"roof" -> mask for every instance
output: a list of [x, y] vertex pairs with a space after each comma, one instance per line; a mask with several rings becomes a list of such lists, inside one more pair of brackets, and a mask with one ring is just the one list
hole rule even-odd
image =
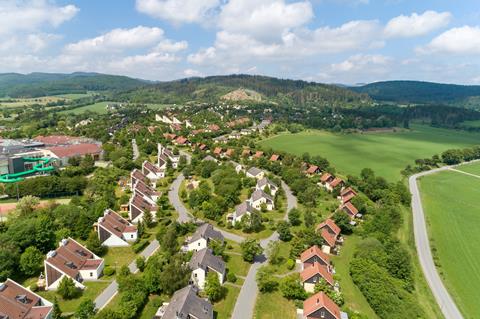
[[325, 182], [324, 183], [331, 179], [332, 178], [334, 177], [332, 175], [328, 173], [324, 173], [321, 177], [321, 182]]
[[231, 156], [232, 156], [235, 151], [234, 149], [227, 149], [227, 152], [226, 150], [225, 155], [230, 157]]
[[142, 194], [151, 198], [154, 196], [158, 196], [159, 194], [156, 190], [151, 187], [141, 180], [138, 180], [135, 184], [133, 188], [134, 193], [138, 192]]
[[244, 149], [242, 152], [242, 156], [246, 156], [251, 154], [251, 153], [250, 149]]
[[159, 174], [161, 171], [159, 167], [155, 165], [148, 161], [144, 161], [143, 164], [143, 168], [155, 174]]
[[264, 177], [257, 182], [257, 186], [260, 187], [267, 186], [267, 185], [271, 188], [278, 188], [278, 186], [269, 179], [266, 177]]
[[211, 224], [206, 223], [206, 224], [201, 225], [192, 236], [190, 240], [189, 239], [189, 243], [192, 243], [202, 238], [207, 239], [211, 239], [223, 242], [224, 238], [221, 232], [215, 230]]
[[148, 179], [145, 174], [141, 173], [143, 172], [137, 169], [134, 169], [131, 173], [131, 177], [132, 177], [137, 180], [144, 181]]
[[252, 167], [248, 169], [247, 173], [253, 176], [256, 176], [262, 173], [263, 171], [260, 169], [256, 167]]
[[69, 157], [79, 156], [83, 156], [89, 154], [98, 154], [102, 152], [102, 149], [100, 145], [88, 143], [84, 143], [80, 144], [76, 144], [60, 146], [56, 146], [45, 148], [51, 151], [55, 155], [60, 158]]
[[358, 213], [358, 209], [350, 202], [346, 202], [343, 206], [344, 211], [346, 209], [348, 214], [352, 215], [353, 217]]
[[189, 263], [190, 269], [194, 270], [200, 268], [204, 270], [212, 269], [221, 274], [225, 274], [226, 269], [226, 265], [222, 258], [214, 255], [212, 251], [208, 248], [204, 248], [194, 253]]
[[321, 236], [330, 247], [334, 247], [336, 243], [337, 237], [336, 235], [330, 233], [326, 228], [322, 228], [321, 231]]
[[215, 124], [212, 124], [208, 125], [208, 128], [212, 131], [217, 131], [221, 128], [217, 125]]
[[340, 234], [341, 230], [335, 223], [332, 219], [328, 218], [328, 219], [321, 223], [317, 226], [317, 230], [325, 228], [326, 226], [330, 228], [337, 236]]
[[56, 135], [44, 136], [40, 135], [38, 136], [33, 138], [33, 140], [43, 143], [46, 145], [59, 145], [70, 144], [76, 141], [78, 141], [82, 138], [64, 135]]
[[218, 147], [215, 148], [213, 153], [217, 155], [221, 154], [222, 150], [222, 148]]
[[132, 199], [131, 198], [131, 203], [135, 206], [143, 211], [147, 210], [150, 211], [156, 210], [156, 205], [153, 205], [151, 204], [147, 201], [140, 195], [138, 193], [134, 193], [134, 195]]
[[212, 161], [216, 162], [217, 160], [213, 157], [211, 155], [207, 155], [203, 160], [204, 161]]
[[264, 152], [262, 151], [256, 151], [255, 155], [254, 156], [254, 157], [259, 158], [262, 156], [263, 156]]
[[176, 138], [176, 134], [170, 133], [164, 133], [163, 136], [167, 139], [168, 139], [172, 140]]
[[330, 185], [333, 189], [334, 188], [341, 184], [342, 182], [343, 184], [343, 180], [340, 178], [336, 177], [331, 183], [330, 181]]
[[347, 188], [341, 191], [340, 195], [342, 199], [342, 202], [346, 203], [347, 202], [348, 202], [357, 195], [356, 191], [354, 190], [350, 187]]
[[318, 274], [319, 275], [329, 283], [329, 284], [333, 286], [334, 284], [334, 280], [333, 276], [331, 272], [329, 272], [328, 267], [319, 263], [315, 262], [313, 265], [305, 267], [301, 272], [300, 275], [303, 283], [309, 279]]
[[326, 254], [316, 245], [314, 245], [303, 252], [300, 256], [301, 262], [303, 263], [314, 256], [317, 256], [321, 259], [327, 264], [331, 263], [330, 262], [330, 257]]
[[314, 174], [319, 168], [318, 166], [314, 165], [310, 165], [310, 166], [307, 171], [308, 174]]
[[270, 161], [275, 161], [279, 160], [280, 156], [281, 155], [276, 154], [272, 154], [270, 158]]
[[165, 312], [162, 317], [162, 319], [168, 319], [187, 318], [192, 317], [200, 319], [213, 319], [213, 310], [212, 305], [208, 301], [197, 296], [196, 292], [192, 286], [187, 286], [175, 292], [165, 310]]
[[99, 218], [98, 224], [110, 232], [118, 237], [122, 238], [122, 234], [126, 232], [137, 232], [137, 227], [129, 222], [111, 209], [106, 209], [103, 216]]
[[269, 201], [273, 202], [273, 198], [268, 194], [263, 191], [264, 190], [259, 189], [257, 190], [256, 190], [252, 193], [251, 197], [250, 197], [252, 201], [256, 201], [262, 198], [268, 199], [266, 200]]
[[101, 264], [101, 260], [85, 247], [81, 245], [73, 239], [69, 238], [61, 240], [60, 246], [56, 249], [54, 254], [49, 254], [50, 257], [45, 260], [69, 276], [75, 278], [78, 274], [80, 269], [92, 269], [92, 265], [86, 262], [92, 259], [98, 259]]
[[340, 319], [341, 317], [340, 310], [338, 306], [323, 292], [319, 292], [305, 300], [303, 304], [303, 312], [305, 317], [309, 318], [310, 315], [323, 308], [329, 312], [335, 319]]
[[2, 284], [0, 284], [0, 317], [6, 317], [12, 319], [37, 319], [46, 318], [52, 309], [51, 305], [45, 305], [39, 296], [10, 279], [8, 279]]
[[186, 137], [180, 136], [174, 141], [178, 144], [184, 144], [188, 142], [188, 139]]
[[253, 213], [254, 211], [253, 207], [251, 206], [250, 202], [246, 201], [243, 202], [235, 207], [236, 216], [238, 217], [242, 216], [247, 213]]

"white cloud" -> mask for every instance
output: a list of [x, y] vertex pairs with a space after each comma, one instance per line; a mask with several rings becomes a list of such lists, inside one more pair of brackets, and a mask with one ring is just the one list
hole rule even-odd
[[77, 54], [85, 54], [98, 52], [113, 51], [135, 48], [140, 48], [152, 45], [162, 39], [164, 34], [163, 30], [156, 27], [151, 27], [138, 26], [130, 29], [114, 29], [100, 36], [94, 38], [83, 40], [67, 45], [66, 50], [67, 52]]
[[314, 17], [312, 6], [308, 1], [288, 3], [283, 0], [230, 0], [222, 9], [219, 19], [219, 25], [222, 29], [231, 33], [236, 33], [247, 34], [255, 38], [266, 39], [274, 39], [279, 37], [285, 32], [293, 28], [299, 27], [310, 21]]
[[448, 25], [452, 17], [450, 12], [426, 11], [422, 14], [413, 13], [409, 16], [401, 15], [390, 20], [387, 24], [384, 31], [386, 38], [403, 37], [411, 37], [422, 36]]
[[183, 74], [187, 77], [199, 77], [204, 75], [199, 71], [194, 69], [190, 69], [184, 69]]
[[437, 53], [459, 54], [470, 55], [480, 54], [480, 26], [464, 26], [450, 29], [446, 31], [433, 39], [430, 43], [423, 47], [417, 49], [417, 52], [422, 54]]
[[391, 58], [383, 55], [378, 54], [370, 55], [357, 54], [352, 56], [340, 63], [334, 64], [331, 65], [331, 70], [335, 72], [342, 72], [363, 71], [367, 69], [371, 72], [374, 70], [379, 71], [385, 70], [384, 67], [388, 65], [392, 60]]
[[8, 34], [19, 31], [27, 31], [38, 30], [39, 27], [46, 26], [57, 27], [63, 23], [73, 18], [78, 13], [79, 9], [75, 5], [58, 6], [53, 3], [55, 2], [44, 0], [30, 0], [24, 1], [4, 0], [0, 2], [0, 34]]
[[169, 21], [175, 24], [188, 23], [199, 23], [204, 21], [213, 15], [213, 11], [220, 5], [220, 0], [136, 0], [136, 7], [138, 11], [149, 15], [153, 17]]
[[212, 47], [208, 47], [210, 48], [200, 50], [196, 53], [188, 55], [187, 59], [189, 63], [198, 64], [202, 64], [215, 58], [216, 58], [216, 48]]
[[167, 39], [166, 40], [162, 40], [153, 50], [159, 52], [173, 52], [173, 53], [185, 50], [188, 48], [188, 43], [187, 41], [183, 41], [175, 42], [171, 40]]

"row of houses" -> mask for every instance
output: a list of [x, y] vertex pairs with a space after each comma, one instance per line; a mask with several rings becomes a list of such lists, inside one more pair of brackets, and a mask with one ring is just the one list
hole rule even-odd
[[214, 316], [211, 303], [206, 299], [199, 297], [198, 293], [205, 288], [206, 279], [208, 274], [212, 272], [216, 274], [220, 283], [223, 284], [226, 277], [226, 265], [222, 258], [214, 255], [212, 251], [209, 247], [210, 241], [216, 241], [221, 244], [225, 243], [222, 233], [214, 229], [212, 225], [206, 223], [197, 228], [196, 232], [189, 238], [187, 239], [183, 249], [187, 251], [193, 251], [192, 257], [188, 264], [189, 267], [192, 271], [190, 283], [189, 285], [175, 292], [169, 302], [163, 304], [156, 313], [154, 318], [159, 319], [177, 319], [182, 318], [209, 319], [213, 319]]

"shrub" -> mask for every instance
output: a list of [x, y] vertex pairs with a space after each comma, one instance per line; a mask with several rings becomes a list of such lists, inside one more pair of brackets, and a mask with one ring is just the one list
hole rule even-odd
[[286, 265], [289, 270], [293, 270], [295, 266], [295, 261], [292, 259], [288, 259]]
[[103, 273], [106, 276], [111, 276], [115, 274], [115, 269], [111, 267], [108, 266], [104, 268]]
[[237, 280], [237, 278], [235, 274], [231, 272], [230, 271], [227, 275], [227, 281], [232, 282], [230, 283], [235, 283]]
[[144, 271], [146, 263], [146, 261], [145, 257], [141, 256], [140, 256], [138, 257], [137, 257], [136, 261], [136, 265], [138, 269], [142, 272]]
[[148, 246], [149, 242], [149, 241], [145, 239], [146, 240], [141, 240], [133, 244], [132, 248], [135, 253], [138, 253]]
[[37, 292], [39, 289], [38, 285], [35, 283], [31, 285], [30, 286], [30, 290], [33, 292]]

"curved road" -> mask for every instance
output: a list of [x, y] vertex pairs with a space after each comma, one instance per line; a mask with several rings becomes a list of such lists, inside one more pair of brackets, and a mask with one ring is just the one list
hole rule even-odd
[[[240, 319], [253, 318], [255, 305], [258, 293], [258, 289], [256, 279], [256, 275], [259, 268], [267, 262], [267, 257], [263, 254], [256, 257], [254, 262], [251, 266], [236, 302], [234, 310], [231, 319]], [[286, 183], [282, 182], [282, 187], [285, 193], [287, 200], [287, 212], [293, 208], [297, 207], [297, 200]], [[269, 243], [279, 240], [279, 236], [277, 232], [275, 232], [268, 238], [260, 241], [261, 246], [265, 249]], [[288, 214], [285, 214], [284, 219], [288, 218]]]
[[[422, 269], [427, 281], [438, 304], [446, 319], [463, 319], [462, 315], [444, 285], [436, 269], [431, 252], [424, 213], [421, 201], [420, 194], [417, 183], [417, 179], [420, 177], [452, 169], [457, 166], [446, 166], [443, 167], [420, 173], [414, 175], [409, 178], [409, 185], [412, 196], [412, 204], [414, 231], [416, 247]], [[461, 165], [471, 163], [471, 162], [460, 164]]]

